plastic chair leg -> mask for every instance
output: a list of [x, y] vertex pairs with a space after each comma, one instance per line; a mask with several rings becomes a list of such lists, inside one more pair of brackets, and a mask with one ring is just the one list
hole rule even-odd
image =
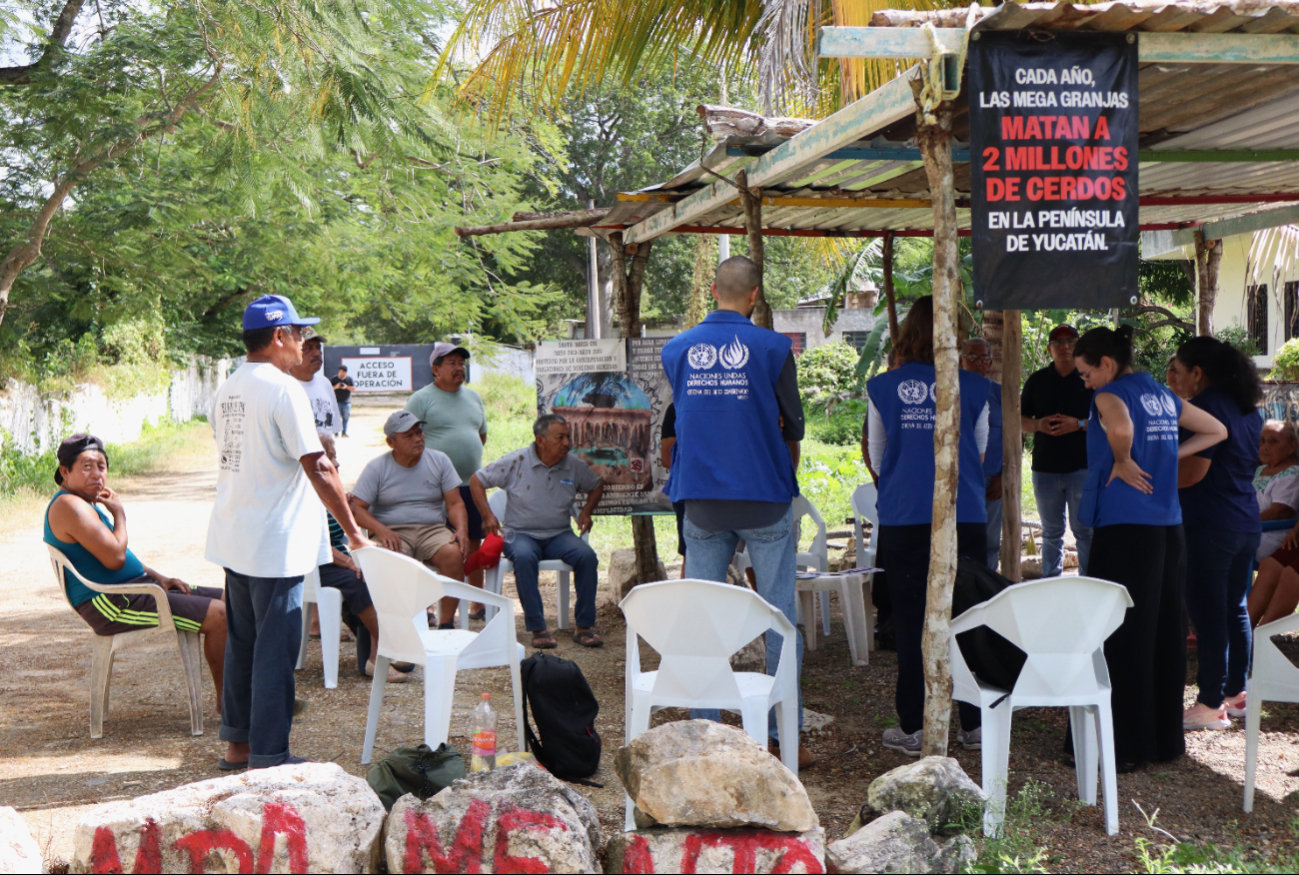
[[[487, 569], [484, 573], [484, 590], [500, 596], [503, 583], [504, 570], [509, 560], [502, 559], [495, 568]], [[496, 615], [497, 610], [494, 606], [485, 605], [485, 622], [490, 623]]]
[[1258, 749], [1259, 737], [1261, 725], [1261, 708], [1262, 702], [1250, 688], [1246, 697], [1246, 759], [1243, 809], [1245, 813], [1252, 813], [1254, 802]]
[[521, 680], [521, 672], [519, 660], [513, 655], [509, 661], [517, 741], [517, 751], [526, 753], [527, 747], [523, 708], [523, 690]]
[[558, 574], [558, 610], [557, 625], [560, 630], [567, 630], [569, 626], [570, 582], [570, 572], [561, 570]]
[[458, 624], [459, 629], [465, 631], [469, 630], [469, 614], [471, 610], [469, 600], [457, 600]]
[[[796, 700], [792, 702], [781, 701], [775, 705], [776, 717], [781, 743], [781, 761], [796, 777], [799, 773], [798, 761], [800, 741]], [[795, 743], [787, 743], [786, 739], [796, 739]]]
[[1098, 703], [1095, 709], [1095, 719], [1099, 741], [1099, 764], [1101, 775], [1107, 834], [1112, 836], [1118, 834], [1118, 810], [1116, 764], [1111, 704], [1108, 699]]
[[341, 620], [342, 602], [341, 591], [328, 587], [321, 587], [318, 592], [318, 611], [320, 620], [324, 685], [325, 689], [335, 689], [337, 684], [340, 648]]
[[97, 739], [102, 738], [103, 722], [107, 710], [113, 659], [113, 648], [114, 636], [104, 636], [94, 635], [92, 643], [92, 660], [89, 680], [90, 692], [90, 738]]
[[457, 659], [453, 656], [429, 657], [425, 666], [424, 679], [425, 720], [424, 733], [425, 742], [431, 748], [436, 750], [438, 746], [448, 740], [453, 701]]
[[1099, 744], [1095, 715], [1095, 706], [1073, 706], [1069, 708], [1076, 768], [1076, 781], [1078, 798], [1086, 804], [1094, 806], [1096, 801]]
[[817, 639], [816, 616], [814, 606], [814, 591], [799, 591], [797, 595], [801, 613], [801, 621], [804, 627], [804, 637], [806, 650], [813, 653], [817, 648]]
[[819, 605], [821, 614], [822, 632], [823, 636], [828, 638], [831, 634], [830, 611], [830, 593], [826, 590], [822, 590], [819, 594]]
[[186, 681], [192, 735], [199, 736], [204, 734], [204, 720], [202, 702], [202, 665], [200, 633], [177, 630], [177, 641]]
[[765, 696], [761, 698], [748, 699], [742, 700], [741, 711], [742, 722], [745, 732], [765, 749], [768, 743], [768, 712], [770, 707]]
[[388, 672], [391, 661], [388, 657], [379, 655], [376, 659], [366, 723], [365, 734], [361, 759], [361, 765], [370, 764], [377, 731], [377, 725], [387, 681]]
[[982, 745], [981, 757], [982, 765], [982, 786], [987, 799], [984, 815], [984, 835], [991, 837], [999, 834], [1005, 817], [1007, 794], [1009, 754], [1013, 708], [1010, 701], [1003, 701], [997, 708], [981, 707]]
[[864, 577], [861, 589], [861, 597], [862, 605], [860, 615], [865, 618], [865, 624], [867, 648], [867, 653], [872, 652], [876, 649], [875, 638], [875, 630], [876, 616], [873, 604], [873, 574]]
[[851, 658], [854, 666], [866, 666], [869, 662], [870, 645], [867, 630], [867, 621], [863, 591], [863, 582], [860, 576], [845, 578], [841, 587], [840, 597], [845, 619], [845, 630], [848, 640]]
[[301, 610], [302, 622], [300, 641], [300, 648], [295, 670], [301, 670], [305, 668], [308, 645], [311, 620], [311, 607], [315, 602], [304, 597]]

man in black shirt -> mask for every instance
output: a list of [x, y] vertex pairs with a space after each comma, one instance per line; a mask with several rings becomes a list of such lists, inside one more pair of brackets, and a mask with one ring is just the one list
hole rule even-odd
[[341, 436], [348, 437], [347, 430], [350, 415], [350, 396], [355, 385], [353, 380], [348, 375], [348, 368], [340, 365], [337, 376], [331, 384], [335, 392], [336, 401], [339, 409], [342, 426]]
[[1079, 334], [1072, 326], [1060, 325], [1049, 334], [1049, 349], [1053, 363], [1029, 376], [1021, 393], [1021, 421], [1023, 432], [1034, 435], [1032, 470], [1032, 482], [1043, 529], [1042, 578], [1060, 576], [1063, 566], [1063, 544], [1066, 508], [1070, 526], [1077, 543], [1080, 573], [1085, 573], [1092, 536], [1091, 528], [1080, 524], [1078, 517], [1080, 503], [1087, 476], [1086, 428], [1094, 392], [1086, 388], [1074, 362], [1073, 351]]

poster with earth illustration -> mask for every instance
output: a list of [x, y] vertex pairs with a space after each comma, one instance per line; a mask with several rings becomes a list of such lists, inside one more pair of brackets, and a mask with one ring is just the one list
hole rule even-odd
[[660, 362], [660, 350], [669, 338], [634, 338], [630, 339], [553, 341], [539, 344], [535, 358], [539, 413], [559, 413], [569, 421], [573, 452], [589, 464], [605, 483], [604, 494], [595, 512], [608, 515], [672, 510], [662, 490], [668, 473], [659, 462], [663, 413], [671, 402], [671, 390]]

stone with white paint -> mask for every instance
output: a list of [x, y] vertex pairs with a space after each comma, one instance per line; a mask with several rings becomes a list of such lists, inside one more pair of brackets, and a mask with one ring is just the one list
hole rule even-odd
[[875, 779], [868, 788], [867, 801], [863, 813], [884, 814], [891, 811], [901, 811], [928, 822], [930, 831], [937, 831], [965, 817], [978, 820], [971, 812], [980, 811], [987, 800], [980, 787], [970, 780], [954, 758], [930, 756], [894, 769]]
[[490, 771], [471, 773], [422, 803], [413, 794], [400, 797], [389, 816], [384, 843], [389, 873], [445, 872], [549, 872], [600, 873], [597, 851], [600, 845], [599, 820], [593, 805], [581, 794], [536, 765], [522, 764]]
[[958, 836], [941, 845], [932, 838], [926, 821], [901, 811], [891, 811], [864, 826], [849, 836], [829, 845], [826, 850], [826, 863], [830, 871], [851, 875], [865, 875], [869, 873], [958, 873], [975, 858], [972, 842], [965, 836]]
[[825, 834], [821, 827], [802, 833], [778, 832], [755, 828], [721, 829], [678, 827], [645, 829], [621, 833], [611, 840], [606, 850], [609, 873], [693, 873], [825, 873]]
[[808, 832], [820, 825], [803, 785], [793, 773], [742, 730], [707, 720], [691, 720], [668, 723], [644, 732], [615, 754], [614, 766], [632, 800], [639, 809], [655, 821], [668, 826], [697, 826], [715, 828], [758, 826], [781, 832]]
[[351, 873], [374, 871], [379, 861], [380, 837], [385, 814], [381, 801], [364, 779], [352, 776], [335, 763], [308, 763], [256, 770], [190, 784], [167, 791], [99, 806], [86, 814], [76, 828], [71, 871], [235, 872], [256, 871]]
[[47, 871], [39, 848], [22, 816], [13, 807], [0, 807], [0, 875], [14, 875], [37, 872], [43, 873]]

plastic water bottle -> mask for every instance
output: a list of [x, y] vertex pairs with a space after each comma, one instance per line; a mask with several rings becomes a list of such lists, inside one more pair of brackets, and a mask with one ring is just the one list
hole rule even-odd
[[472, 712], [472, 751], [470, 771], [474, 772], [495, 769], [497, 748], [496, 711], [492, 706], [490, 693], [482, 693], [480, 702]]

